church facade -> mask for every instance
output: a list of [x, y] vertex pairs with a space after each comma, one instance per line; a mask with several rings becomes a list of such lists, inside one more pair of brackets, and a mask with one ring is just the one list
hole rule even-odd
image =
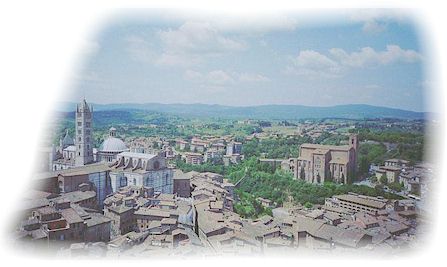
[[173, 194], [173, 179], [174, 173], [173, 169], [168, 167], [166, 163], [166, 159], [163, 156], [159, 155], [140, 153], [128, 152], [123, 152], [119, 154], [118, 153], [116, 162], [112, 165], [110, 173], [112, 188], [113, 192], [115, 192], [120, 188], [130, 185], [135, 186], [139, 186], [152, 187], [157, 192]]
[[349, 144], [340, 146], [313, 144], [301, 144], [300, 149], [299, 158], [290, 158], [282, 163], [282, 169], [292, 172], [295, 179], [303, 180], [308, 182], [321, 184], [327, 181], [332, 181], [336, 183], [341, 183], [346, 184], [350, 182], [350, 177], [355, 175], [357, 168], [357, 156], [359, 144], [358, 137], [355, 133], [349, 136]]

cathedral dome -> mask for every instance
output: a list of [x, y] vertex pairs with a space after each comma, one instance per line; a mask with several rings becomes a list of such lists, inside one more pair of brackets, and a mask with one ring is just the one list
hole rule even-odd
[[100, 147], [99, 151], [104, 152], [123, 152], [128, 150], [125, 144], [121, 139], [117, 138], [116, 137], [116, 130], [113, 126], [109, 131], [109, 137], [104, 141]]
[[99, 149], [99, 151], [104, 152], [122, 152], [127, 150], [127, 148], [124, 142], [121, 140], [115, 137], [112, 137], [110, 136], [103, 142]]
[[74, 145], [74, 141], [73, 138], [70, 137], [68, 133], [68, 130], [66, 130], [66, 133], [63, 139], [62, 140], [62, 146], [65, 147], [72, 145]]

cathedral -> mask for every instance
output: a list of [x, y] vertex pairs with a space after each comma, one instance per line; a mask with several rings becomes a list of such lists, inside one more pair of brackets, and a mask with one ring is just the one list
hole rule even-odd
[[88, 105], [85, 99], [77, 105], [75, 115], [75, 139], [69, 136], [68, 130], [67, 129], [64, 138], [60, 138], [59, 146], [56, 150], [53, 158], [51, 170], [55, 171], [62, 170], [85, 165], [95, 162], [94, 158], [93, 139], [92, 137], [93, 133], [92, 127], [93, 117], [93, 107]]
[[60, 173], [83, 172], [89, 172], [89, 169], [95, 169], [95, 165], [100, 166], [106, 166], [105, 171], [98, 173], [88, 173], [89, 179], [97, 189], [98, 198], [102, 201], [109, 192], [109, 186], [111, 191], [114, 192], [120, 188], [129, 185], [153, 187], [155, 191], [165, 193], [173, 193], [173, 169], [167, 166], [166, 160], [161, 154], [131, 153], [124, 142], [116, 136], [116, 129], [112, 126], [109, 131], [109, 135], [96, 150], [93, 146], [93, 107], [87, 104], [85, 98], [81, 103], [77, 105], [75, 115], [75, 138], [70, 137], [68, 129], [66, 131], [64, 137], [60, 139], [58, 148], [52, 150], [50, 157], [51, 164], [50, 165], [51, 171]]
[[352, 182], [349, 178], [355, 175], [357, 167], [357, 156], [359, 145], [357, 134], [351, 134], [349, 137], [349, 144], [340, 146], [331, 145], [309, 144], [304, 144], [300, 145], [299, 158], [292, 158], [282, 162], [282, 168], [293, 173], [295, 179], [304, 180], [308, 182], [321, 184], [327, 181], [346, 184]]

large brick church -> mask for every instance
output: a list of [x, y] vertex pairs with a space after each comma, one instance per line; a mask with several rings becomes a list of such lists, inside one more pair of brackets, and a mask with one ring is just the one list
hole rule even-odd
[[357, 167], [357, 156], [359, 143], [357, 134], [351, 134], [349, 137], [349, 144], [340, 146], [313, 144], [301, 144], [300, 149], [299, 158], [290, 158], [282, 163], [282, 168], [291, 171], [293, 174], [295, 179], [300, 179], [312, 183], [323, 183], [326, 181], [332, 181], [336, 183], [342, 183], [346, 184], [350, 182], [348, 177], [355, 175]]

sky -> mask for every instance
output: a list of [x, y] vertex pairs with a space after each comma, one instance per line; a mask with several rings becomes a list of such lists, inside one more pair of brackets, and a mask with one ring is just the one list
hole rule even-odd
[[424, 43], [412, 18], [397, 10], [371, 10], [333, 11], [329, 13], [317, 12], [286, 14], [272, 14], [238, 17], [234, 15], [169, 12], [130, 12], [116, 16], [102, 26], [92, 38], [88, 40], [81, 54], [84, 58], [73, 79], [72, 91], [61, 100], [77, 102], [84, 96], [92, 103], [196, 103], [244, 106], [279, 104], [293, 104], [311, 106], [328, 106], [348, 104], [366, 104], [418, 111], [429, 111], [424, 102], [428, 82], [424, 74], [428, 59], [423, 52]]

